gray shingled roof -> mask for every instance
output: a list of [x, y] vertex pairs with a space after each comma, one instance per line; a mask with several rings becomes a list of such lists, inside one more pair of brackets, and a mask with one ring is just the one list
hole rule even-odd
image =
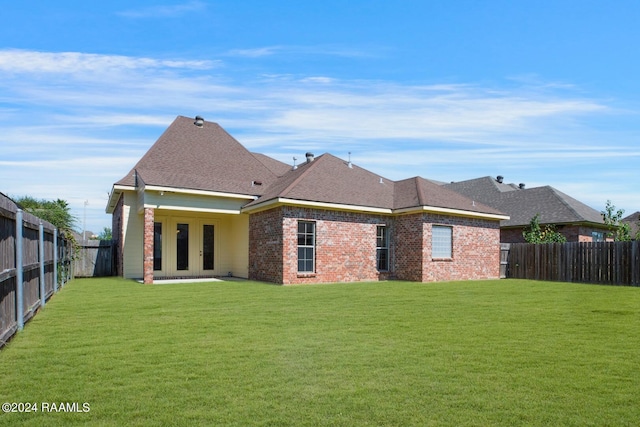
[[503, 214], [503, 212], [473, 200], [445, 187], [428, 180], [421, 177], [415, 177], [396, 182], [395, 201], [395, 209], [400, 209], [421, 206], [428, 206], [462, 210], [492, 214]]
[[640, 216], [640, 211], [638, 211], [626, 217], [621, 220], [624, 223], [628, 223], [630, 228], [630, 233], [633, 239], [634, 238], [638, 232], [640, 228], [639, 226]]
[[350, 167], [347, 162], [327, 153], [315, 158], [312, 162], [300, 164], [296, 170], [291, 170], [270, 187], [260, 199], [249, 204], [249, 206], [278, 198], [286, 198], [305, 201], [320, 202], [392, 209], [394, 196], [394, 182], [380, 177], [369, 171], [354, 165]]
[[566, 194], [550, 186], [521, 189], [515, 184], [501, 184], [491, 177], [482, 177], [475, 179], [443, 185], [470, 198], [493, 207], [509, 215], [511, 219], [500, 222], [502, 227], [528, 225], [535, 214], [540, 214], [539, 220], [541, 224], [588, 223], [603, 224], [603, 219], [599, 212]]
[[297, 169], [264, 155], [250, 152], [216, 123], [205, 121], [202, 127], [195, 126], [193, 119], [179, 116], [167, 129], [127, 175], [115, 185], [135, 186], [135, 173], [145, 185], [252, 195], [261, 197], [246, 206], [252, 206], [279, 198], [316, 202], [386, 209], [398, 209], [428, 206], [491, 214], [503, 214], [499, 209], [481, 204], [433, 182], [417, 177], [395, 182], [327, 153], [317, 157], [314, 161], [299, 165]]
[[[278, 175], [272, 170], [275, 163], [271, 162], [269, 167], [250, 152], [216, 123], [205, 121], [202, 127], [195, 126], [193, 118], [179, 116], [173, 122], [127, 175], [115, 184], [131, 186], [135, 185], [134, 172], [148, 185], [253, 195], [261, 195], [268, 185], [276, 181]], [[252, 187], [252, 181], [260, 181], [262, 185]]]
[[262, 163], [278, 177], [282, 176], [288, 172], [292, 169], [292, 165], [290, 165], [263, 154], [253, 152], [252, 154]]

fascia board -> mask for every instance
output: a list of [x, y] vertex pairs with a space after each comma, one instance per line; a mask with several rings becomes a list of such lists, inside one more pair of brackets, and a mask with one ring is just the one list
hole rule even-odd
[[123, 191], [135, 191], [135, 187], [122, 185], [114, 185], [110, 194], [105, 211], [107, 214], [111, 214], [114, 210], [118, 200]]
[[384, 214], [389, 215], [393, 213], [391, 209], [372, 207], [353, 205], [308, 201], [284, 198], [275, 198], [253, 206], [247, 207], [242, 209], [243, 212], [249, 213], [262, 211], [279, 205], [296, 206], [310, 208], [349, 211], [364, 212], [369, 213]]
[[180, 206], [166, 205], [144, 204], [143, 208], [152, 208], [155, 210], [163, 210], [184, 211], [193, 212], [212, 213], [229, 214], [236, 215], [242, 212], [239, 210], [233, 210], [210, 208], [202, 208], [186, 207]]
[[148, 191], [169, 192], [196, 195], [200, 195], [216, 197], [239, 198], [239, 199], [254, 200], [258, 198], [257, 196], [244, 194], [230, 193], [220, 192], [201, 190], [185, 189], [179, 188], [158, 186], [146, 185], [144, 190]]
[[425, 212], [430, 213], [448, 215], [472, 218], [478, 218], [496, 220], [507, 220], [511, 218], [506, 215], [484, 213], [457, 209], [439, 207], [429, 206], [417, 206], [415, 207], [398, 209], [393, 212], [395, 214], [404, 214]]

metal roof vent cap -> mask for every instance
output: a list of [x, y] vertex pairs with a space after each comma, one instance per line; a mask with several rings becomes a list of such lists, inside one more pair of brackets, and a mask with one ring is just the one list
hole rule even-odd
[[519, 189], [524, 190], [525, 188], [525, 183], [520, 183], [519, 185]]
[[504, 177], [500, 175], [499, 174], [496, 178], [496, 181], [501, 184], [503, 183], [503, 181]]
[[194, 125], [201, 128], [204, 124], [204, 119], [200, 116], [196, 116], [195, 118]]
[[310, 163], [314, 161], [314, 154], [310, 152], [308, 152], [304, 155], [306, 156], [307, 163]]

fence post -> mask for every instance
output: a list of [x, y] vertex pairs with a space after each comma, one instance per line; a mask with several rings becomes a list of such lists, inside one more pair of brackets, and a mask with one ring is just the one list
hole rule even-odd
[[44, 226], [41, 220], [39, 223], [39, 263], [40, 281], [39, 285], [40, 289], [40, 304], [43, 308], [45, 304], [46, 295], [45, 286], [45, 273], [44, 250]]
[[53, 236], [53, 254], [54, 252], [53, 259], [53, 290], [55, 294], [58, 290], [58, 235], [58, 231], [56, 227]]
[[16, 297], [17, 325], [18, 331], [22, 330], [24, 325], [24, 307], [23, 286], [24, 282], [23, 275], [23, 212], [21, 209], [17, 209], [16, 214], [16, 238], [15, 242], [16, 254]]

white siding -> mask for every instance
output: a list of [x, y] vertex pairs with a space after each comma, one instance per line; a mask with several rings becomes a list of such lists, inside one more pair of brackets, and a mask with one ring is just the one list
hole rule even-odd
[[143, 277], [143, 240], [144, 220], [143, 215], [138, 214], [137, 201], [137, 193], [127, 191], [123, 193], [124, 198], [123, 215], [124, 240], [123, 257], [123, 276], [126, 278], [134, 278], [138, 279]]

